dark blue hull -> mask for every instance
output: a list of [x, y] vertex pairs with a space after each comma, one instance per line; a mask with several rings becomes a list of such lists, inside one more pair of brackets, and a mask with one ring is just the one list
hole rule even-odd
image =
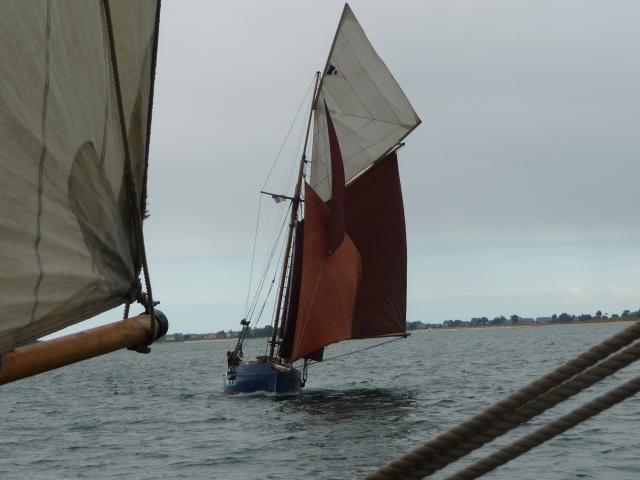
[[263, 392], [283, 394], [292, 394], [299, 393], [301, 389], [301, 379], [300, 372], [294, 368], [287, 370], [275, 367], [271, 364], [266, 362], [251, 362], [249, 363], [243, 363], [236, 368], [235, 373], [228, 373], [225, 378], [224, 394], [230, 394], [259, 392]]

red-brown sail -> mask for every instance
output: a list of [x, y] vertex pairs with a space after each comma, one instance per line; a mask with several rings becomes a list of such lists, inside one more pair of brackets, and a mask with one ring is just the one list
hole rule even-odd
[[286, 311], [283, 316], [284, 322], [282, 328], [282, 340], [280, 346], [279, 353], [280, 357], [289, 359], [291, 357], [296, 328], [296, 324], [298, 315], [302, 274], [302, 258], [304, 234], [304, 220], [297, 222], [295, 233], [290, 280], [288, 288], [288, 300], [286, 306]]
[[331, 176], [332, 196], [331, 217], [328, 230], [328, 237], [329, 245], [327, 254], [330, 254], [337, 249], [343, 240], [345, 231], [345, 178], [343, 161], [338, 139], [332, 119], [326, 104], [324, 101], [324, 108], [326, 116], [331, 162]]
[[358, 339], [406, 333], [406, 291], [407, 257], [405, 224], [403, 202], [396, 154], [393, 153], [375, 165], [347, 189], [345, 214], [346, 220], [346, 230], [360, 254], [362, 263], [362, 281], [359, 288], [353, 322], [351, 338]]
[[413, 108], [382, 60], [378, 57], [349, 7], [345, 6], [315, 102], [313, 153], [309, 184], [306, 188], [305, 226], [299, 306], [291, 360], [304, 357], [324, 346], [342, 340], [405, 334], [407, 250], [403, 205], [396, 154], [387, 155], [421, 122]]
[[331, 117], [325, 105], [331, 154], [332, 172], [332, 189], [334, 196], [327, 206], [311, 187], [305, 184], [306, 200], [304, 242], [298, 312], [291, 359], [302, 358], [325, 346], [343, 340], [405, 334], [406, 320], [406, 276], [407, 260], [404, 212], [396, 154], [393, 153], [371, 168], [345, 191], [341, 152]]
[[327, 345], [343, 340], [350, 339], [352, 334], [352, 322], [356, 300], [356, 295], [360, 281], [360, 256], [349, 236], [345, 234], [342, 242], [332, 254], [327, 257], [328, 243], [328, 229], [331, 217], [331, 210], [318, 196], [308, 184], [305, 184], [305, 217], [301, 288], [296, 331], [293, 344], [292, 361], [306, 356]]

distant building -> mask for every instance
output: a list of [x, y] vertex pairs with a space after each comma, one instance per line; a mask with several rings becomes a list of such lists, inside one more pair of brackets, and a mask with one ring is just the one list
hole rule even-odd
[[535, 321], [536, 324], [547, 324], [551, 323], [551, 317], [537, 317]]

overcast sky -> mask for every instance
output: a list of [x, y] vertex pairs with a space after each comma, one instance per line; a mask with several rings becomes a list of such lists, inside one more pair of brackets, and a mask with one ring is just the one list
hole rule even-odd
[[[446, 319], [501, 315], [544, 316], [554, 313], [613, 312], [640, 307], [640, 222], [637, 211], [637, 180], [640, 176], [640, 35], [640, 4], [633, 1], [366, 1], [349, 3], [375, 48], [389, 67], [424, 122], [409, 136], [399, 155], [405, 202], [409, 251], [408, 321], [440, 322]], [[149, 192], [151, 218], [144, 224], [154, 292], [171, 322], [170, 332], [204, 332], [237, 327], [244, 316], [259, 191], [316, 70], [323, 68], [343, 5], [342, 1], [232, 2], [164, 0], [162, 10], [151, 144]], [[281, 192], [297, 154], [294, 147], [300, 137], [299, 121], [292, 135], [294, 148], [285, 150], [267, 186]], [[258, 264], [279, 213], [283, 207], [263, 202]], [[120, 310], [97, 320], [118, 318]]]

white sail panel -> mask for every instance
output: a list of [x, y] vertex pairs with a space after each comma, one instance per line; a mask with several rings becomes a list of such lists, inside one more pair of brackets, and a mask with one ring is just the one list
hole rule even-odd
[[[7, 1], [0, 2], [0, 77], [2, 81], [0, 92], [0, 353], [94, 315], [124, 302], [140, 271], [128, 213], [124, 175], [124, 153], [110, 59], [104, 11], [100, 1]], [[139, 197], [143, 188], [156, 21], [157, 0], [110, 0], [110, 4], [134, 177]]]
[[331, 196], [330, 180], [331, 176], [331, 167], [325, 109], [325, 101], [333, 121], [341, 148], [345, 171], [345, 179], [348, 183], [378, 160], [417, 126], [420, 120], [404, 93], [384, 63], [374, 50], [350, 8], [346, 4], [333, 44], [322, 80], [314, 117], [314, 132], [311, 179], [311, 184], [323, 200], [328, 200]]

